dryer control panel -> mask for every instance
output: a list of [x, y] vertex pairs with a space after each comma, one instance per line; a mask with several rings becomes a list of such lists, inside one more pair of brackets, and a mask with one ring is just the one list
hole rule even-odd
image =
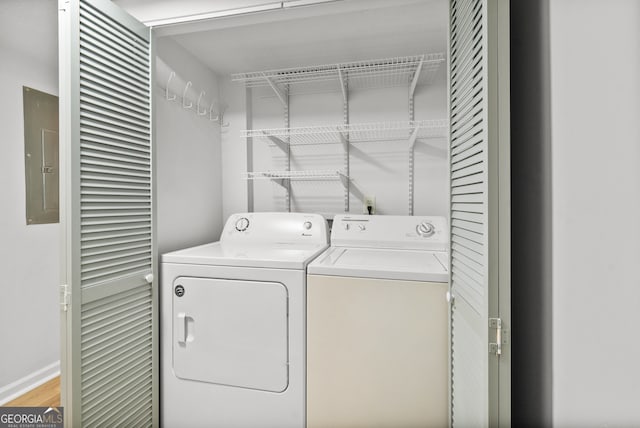
[[271, 243], [296, 244], [303, 243], [328, 244], [328, 229], [326, 220], [319, 214], [272, 212], [260, 212], [258, 213], [240, 213], [231, 215], [228, 219], [223, 230], [220, 241], [227, 244], [241, 243], [245, 244], [256, 243]]
[[390, 248], [441, 251], [449, 251], [449, 236], [447, 221], [444, 217], [429, 216], [353, 215], [345, 214], [334, 216], [333, 225], [331, 236], [331, 244], [335, 247]]

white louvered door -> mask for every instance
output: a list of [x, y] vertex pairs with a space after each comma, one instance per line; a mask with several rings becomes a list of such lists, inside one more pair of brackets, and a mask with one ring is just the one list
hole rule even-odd
[[508, 0], [450, 0], [450, 15], [450, 181], [451, 269], [450, 291], [453, 296], [451, 310], [451, 413], [453, 427], [510, 426], [510, 349], [508, 345], [510, 317], [510, 212], [509, 131], [509, 17]]
[[65, 261], [62, 275], [68, 297], [62, 297], [62, 398], [67, 426], [158, 426], [157, 347], [157, 286], [154, 278], [155, 262], [152, 185], [151, 102], [150, 76], [152, 63], [150, 51], [150, 30], [122, 11], [108, 0], [59, 0], [61, 156], [62, 178], [62, 220]]

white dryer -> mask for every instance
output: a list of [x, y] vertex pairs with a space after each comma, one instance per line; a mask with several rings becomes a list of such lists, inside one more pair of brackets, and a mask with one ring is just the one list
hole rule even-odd
[[331, 235], [331, 247], [308, 266], [307, 293], [307, 424], [308, 428], [333, 427], [443, 427], [449, 425], [448, 392], [449, 343], [448, 336], [448, 304], [446, 298], [448, 287], [448, 230], [446, 221], [443, 217], [337, 215], [334, 220]]
[[296, 213], [247, 213], [232, 215], [226, 222], [220, 241], [162, 255], [161, 314], [161, 409], [162, 426], [169, 427], [303, 427], [305, 423], [305, 293], [307, 264], [328, 246], [327, 222], [320, 215]]

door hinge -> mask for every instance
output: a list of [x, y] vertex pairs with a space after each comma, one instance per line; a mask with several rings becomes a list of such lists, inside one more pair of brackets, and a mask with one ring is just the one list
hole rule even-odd
[[68, 309], [70, 293], [68, 292], [69, 288], [67, 284], [64, 284], [60, 285], [60, 301], [61, 309], [66, 312]]
[[489, 352], [494, 355], [498, 356], [502, 355], [502, 346], [508, 344], [509, 340], [509, 332], [503, 328], [503, 324], [501, 318], [489, 318], [489, 328], [495, 330], [495, 342], [489, 342]]

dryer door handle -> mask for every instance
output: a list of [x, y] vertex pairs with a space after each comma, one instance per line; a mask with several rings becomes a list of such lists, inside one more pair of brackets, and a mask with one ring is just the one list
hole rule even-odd
[[186, 345], [187, 335], [187, 320], [188, 318], [185, 313], [178, 313], [176, 321], [176, 327], [177, 339], [178, 343], [182, 345]]
[[177, 342], [181, 345], [185, 347], [187, 342], [192, 342], [194, 339], [194, 318], [186, 315], [186, 313], [181, 312], [177, 314], [176, 320], [175, 331]]

